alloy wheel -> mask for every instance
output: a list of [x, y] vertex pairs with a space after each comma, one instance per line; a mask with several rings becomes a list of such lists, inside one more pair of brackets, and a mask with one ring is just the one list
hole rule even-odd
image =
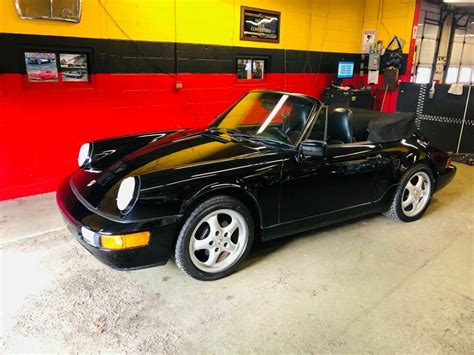
[[208, 214], [202, 218], [193, 231], [192, 235], [189, 242], [189, 252], [191, 260], [196, 267], [202, 271], [210, 273], [215, 273], [223, 271], [227, 269], [237, 262], [244, 252], [248, 242], [249, 232], [247, 223], [243, 215], [235, 210], [227, 209], [219, 209]]
[[407, 183], [403, 192], [402, 197], [402, 202], [401, 204], [403, 213], [408, 217], [412, 217], [415, 216], [424, 210], [430, 199], [432, 185], [431, 180], [427, 173], [421, 171], [414, 174]]

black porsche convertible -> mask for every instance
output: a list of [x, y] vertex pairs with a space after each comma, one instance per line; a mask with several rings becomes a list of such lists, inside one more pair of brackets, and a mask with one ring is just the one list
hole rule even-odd
[[165, 264], [172, 256], [180, 269], [198, 280], [213, 280], [225, 277], [235, 271], [246, 257], [255, 239], [267, 240], [284, 236], [368, 214], [379, 213], [407, 222], [418, 220], [428, 207], [433, 193], [452, 181], [456, 170], [447, 154], [433, 147], [415, 128], [414, 116], [410, 114], [392, 114], [376, 115], [372, 112], [325, 106], [315, 99], [304, 95], [264, 90], [249, 92], [207, 127], [200, 129], [182, 129], [99, 140], [81, 145], [78, 159], [79, 169], [61, 183], [57, 193], [57, 201], [70, 229], [80, 243], [98, 259], [116, 269], [132, 269]]

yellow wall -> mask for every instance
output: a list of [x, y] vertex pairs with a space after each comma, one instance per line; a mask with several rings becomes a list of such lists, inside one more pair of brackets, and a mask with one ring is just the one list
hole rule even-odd
[[[127, 39], [168, 42], [197, 43], [274, 48], [353, 53], [360, 52], [362, 28], [376, 28], [380, 0], [211, 0], [83, 0], [82, 21], [78, 24], [41, 20], [21, 20], [16, 14], [12, 0], [0, 0], [0, 32], [102, 38]], [[281, 26], [280, 43], [276, 44], [244, 41], [240, 41], [240, 5], [281, 11]], [[406, 40], [411, 32], [415, 0], [384, 0], [379, 32], [380, 38], [385, 40], [396, 33]], [[118, 23], [125, 33], [119, 30]]]
[[[405, 40], [406, 43], [403, 49], [404, 54], [409, 52], [409, 44], [412, 34], [413, 19], [415, 10], [416, 0], [366, 0], [363, 29], [378, 29], [377, 40], [382, 40], [385, 48], [393, 37], [395, 35]], [[380, 13], [380, 22], [378, 19]]]

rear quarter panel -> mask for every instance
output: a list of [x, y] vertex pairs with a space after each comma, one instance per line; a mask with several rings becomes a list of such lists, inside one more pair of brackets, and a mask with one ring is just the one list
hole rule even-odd
[[379, 197], [379, 199], [384, 198], [390, 200], [396, 190], [396, 187], [404, 173], [415, 164], [420, 163], [425, 163], [430, 167], [436, 180], [438, 175], [444, 171], [449, 155], [437, 149], [421, 138], [415, 135], [407, 139], [403, 139], [400, 141], [380, 143], [382, 148], [382, 167], [380, 175], [377, 182], [376, 193]]

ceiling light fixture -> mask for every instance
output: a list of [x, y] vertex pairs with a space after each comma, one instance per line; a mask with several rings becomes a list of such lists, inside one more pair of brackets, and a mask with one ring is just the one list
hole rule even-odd
[[474, 1], [472, 0], [468, 1], [470, 0], [443, 0], [444, 3], [455, 3], [459, 4], [474, 5]]

